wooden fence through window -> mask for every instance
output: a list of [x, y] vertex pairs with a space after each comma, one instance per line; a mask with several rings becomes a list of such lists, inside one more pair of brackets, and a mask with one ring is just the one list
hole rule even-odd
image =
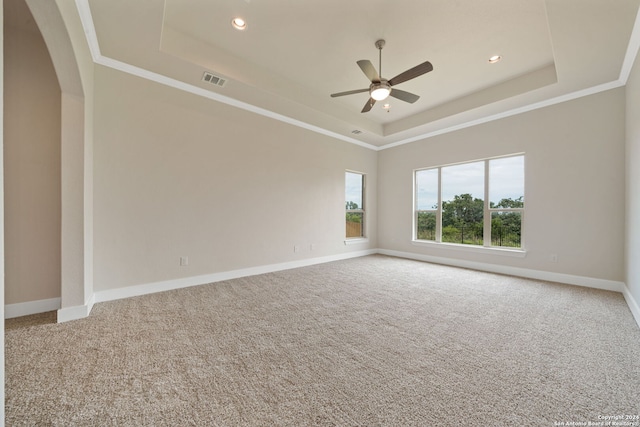
[[346, 236], [347, 238], [354, 237], [361, 237], [363, 236], [362, 229], [362, 223], [358, 222], [354, 222], [348, 221], [346, 223]]

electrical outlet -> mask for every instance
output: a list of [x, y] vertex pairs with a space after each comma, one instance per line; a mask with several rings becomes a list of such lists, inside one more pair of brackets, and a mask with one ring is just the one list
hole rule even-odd
[[314, 245], [313, 243], [309, 245], [309, 247], [310, 251], [314, 251], [315, 247], [315, 243]]
[[180, 257], [180, 266], [188, 266], [189, 261], [187, 256], [184, 256]]
[[557, 263], [558, 261], [558, 255], [554, 253], [555, 254], [550, 254], [550, 261], [553, 263]]
[[300, 247], [298, 245], [294, 245], [294, 252], [296, 252], [296, 253], [300, 251]]

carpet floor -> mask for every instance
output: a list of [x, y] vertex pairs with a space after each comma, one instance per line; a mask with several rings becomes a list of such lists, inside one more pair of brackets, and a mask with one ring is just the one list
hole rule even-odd
[[539, 426], [582, 425], [615, 419], [640, 424], [640, 384], [640, 331], [621, 294], [376, 255], [97, 304], [88, 318], [56, 325], [54, 312], [6, 321], [6, 425], [61, 426]]

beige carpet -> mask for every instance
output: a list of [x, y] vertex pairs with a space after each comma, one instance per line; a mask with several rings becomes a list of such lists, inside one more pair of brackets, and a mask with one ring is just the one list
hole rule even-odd
[[607, 416], [640, 415], [640, 332], [621, 294], [478, 272], [382, 256], [371, 256], [95, 305], [90, 318], [57, 325], [51, 313], [6, 321], [6, 425], [101, 426], [477, 426], [552, 426], [572, 422], [596, 422]]

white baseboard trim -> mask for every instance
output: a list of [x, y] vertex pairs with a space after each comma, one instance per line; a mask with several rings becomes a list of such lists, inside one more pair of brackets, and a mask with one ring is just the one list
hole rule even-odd
[[347, 259], [370, 255], [378, 253], [378, 249], [369, 249], [371, 250], [356, 251], [335, 255], [261, 266], [197, 276], [125, 287], [95, 292], [94, 295], [96, 303], [109, 301], [138, 296], [216, 282], [250, 276], [274, 272]]
[[[177, 289], [262, 274], [303, 267], [375, 254], [379, 254], [447, 265], [521, 277], [562, 283], [611, 291], [622, 293], [636, 321], [640, 327], [640, 308], [628, 289], [623, 282], [528, 269], [447, 258], [413, 253], [382, 249], [370, 249], [329, 256], [287, 262], [177, 279], [144, 284], [95, 292], [85, 305], [64, 308], [58, 310], [58, 323], [84, 318], [89, 315], [94, 303], [110, 301]], [[9, 318], [10, 309], [5, 305], [5, 317]], [[57, 308], [61, 302], [57, 298]]]
[[61, 323], [69, 321], [76, 320], [88, 317], [92, 309], [95, 302], [95, 295], [92, 295], [87, 302], [83, 305], [62, 308], [58, 310], [57, 315], [57, 322]]
[[391, 256], [429, 262], [446, 265], [502, 274], [534, 279], [568, 284], [617, 292], [623, 292], [625, 286], [623, 282], [558, 273], [492, 264], [426, 255], [392, 250], [380, 249], [378, 253]]
[[622, 293], [623, 293], [625, 299], [629, 307], [631, 312], [640, 328], [640, 307], [637, 301], [635, 300], [628, 287], [625, 285]]
[[50, 299], [46, 299], [21, 303], [11, 304], [5, 305], [4, 319], [8, 319], [51, 311], [59, 310], [61, 303], [61, 298], [52, 298]]

